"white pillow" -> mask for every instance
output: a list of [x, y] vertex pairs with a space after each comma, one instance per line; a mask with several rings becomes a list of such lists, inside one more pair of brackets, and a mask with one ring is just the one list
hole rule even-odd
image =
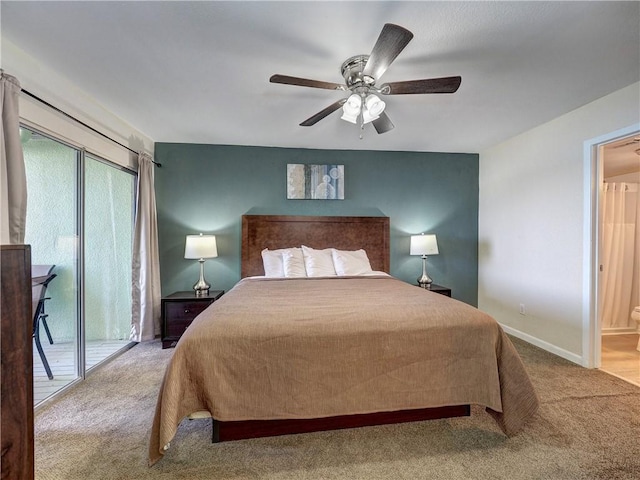
[[266, 248], [261, 251], [263, 261], [263, 265], [266, 277], [284, 277], [283, 252], [287, 249], [270, 250]]
[[332, 249], [317, 250], [303, 245], [302, 250], [307, 276], [313, 277], [336, 276], [336, 271], [334, 267], [332, 252]]
[[372, 269], [366, 252], [362, 249], [355, 251], [347, 251], [332, 249], [332, 255], [336, 273], [340, 276], [358, 275], [371, 273]]
[[307, 273], [305, 269], [305, 265], [302, 252], [300, 248], [291, 248], [283, 251], [282, 255], [284, 275], [286, 277], [293, 278], [306, 277]]

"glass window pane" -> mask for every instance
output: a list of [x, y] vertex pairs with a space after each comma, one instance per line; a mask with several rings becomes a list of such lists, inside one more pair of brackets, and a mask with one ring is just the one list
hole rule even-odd
[[133, 231], [133, 206], [135, 183], [134, 175], [87, 155], [85, 162], [85, 221], [84, 225], [85, 241], [84, 283], [85, 289], [85, 337], [86, 363], [88, 369], [129, 343], [131, 324], [131, 282]]
[[[37, 325], [42, 355], [38, 352], [37, 338], [34, 338], [34, 400], [36, 404], [48, 397], [64, 386], [78, 378], [78, 302], [77, 195], [77, 176], [80, 151], [25, 128], [21, 128], [21, 132], [26, 172], [28, 201], [25, 243], [31, 245], [32, 270], [36, 275], [43, 265], [55, 265], [51, 273], [56, 275], [47, 286], [44, 304], [44, 315], [39, 318]], [[49, 365], [53, 379], [49, 379], [44, 367], [45, 361]], [[51, 342], [47, 333], [47, 327], [50, 334]]]

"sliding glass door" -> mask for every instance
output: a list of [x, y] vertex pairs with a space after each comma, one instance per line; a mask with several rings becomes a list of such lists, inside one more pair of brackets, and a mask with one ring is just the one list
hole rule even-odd
[[131, 324], [131, 280], [134, 209], [135, 177], [128, 171], [117, 168], [96, 157], [86, 155], [84, 167], [84, 248], [85, 350], [86, 354], [85, 363], [88, 370], [129, 343]]
[[[80, 151], [65, 144], [30, 130], [22, 128], [21, 135], [26, 168], [28, 201], [25, 243], [31, 245], [32, 275], [38, 278], [46, 276], [52, 277], [43, 293], [44, 314], [34, 321], [34, 400], [39, 402], [76, 380], [80, 374], [79, 361], [80, 287], [78, 238], [79, 227], [77, 187], [81, 162]], [[37, 286], [32, 289], [37, 293]]]
[[28, 208], [25, 243], [31, 244], [34, 285], [40, 285], [44, 277], [49, 278], [44, 295], [44, 313], [34, 320], [34, 400], [36, 405], [71, 383], [84, 377], [87, 371], [130, 345], [132, 240], [134, 215], [135, 173], [51, 137], [27, 128], [20, 128], [27, 175]]

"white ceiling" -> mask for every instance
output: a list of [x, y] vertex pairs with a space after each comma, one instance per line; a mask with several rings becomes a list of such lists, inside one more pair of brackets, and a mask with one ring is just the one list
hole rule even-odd
[[[338, 149], [476, 152], [640, 80], [640, 2], [218, 2], [15, 2], [2, 0], [1, 20], [2, 36], [30, 56], [58, 72], [118, 116], [155, 141]], [[297, 124], [345, 95], [340, 92], [268, 83], [274, 73], [341, 83], [340, 65], [350, 56], [369, 53], [384, 23], [396, 23], [414, 32], [414, 38], [382, 77], [382, 82], [460, 75], [463, 83], [457, 93], [448, 95], [401, 95], [385, 97], [388, 115], [397, 128], [379, 136], [369, 124], [361, 141], [356, 126], [342, 121], [337, 112], [309, 128]]]

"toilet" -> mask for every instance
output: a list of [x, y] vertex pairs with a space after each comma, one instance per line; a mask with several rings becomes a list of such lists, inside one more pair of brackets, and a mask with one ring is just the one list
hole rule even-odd
[[[640, 331], [640, 306], [636, 306], [638, 307], [635, 307], [631, 315], [631, 318], [636, 321], [638, 328], [639, 333]], [[640, 351], [640, 338], [639, 340], [637, 350]]]

